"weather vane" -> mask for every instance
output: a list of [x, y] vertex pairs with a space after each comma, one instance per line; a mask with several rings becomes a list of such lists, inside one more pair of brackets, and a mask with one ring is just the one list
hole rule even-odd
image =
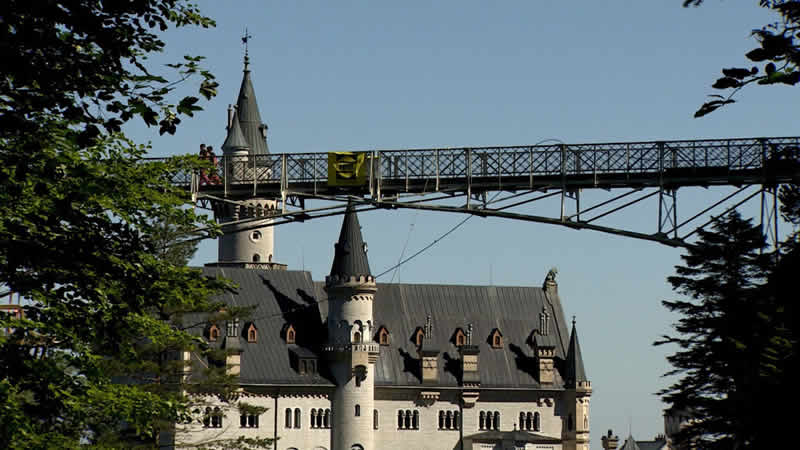
[[242, 43], [244, 47], [244, 56], [245, 66], [247, 66], [249, 62], [248, 46], [248, 42], [251, 37], [252, 39], [252, 35], [249, 34], [247, 27], [245, 29], [244, 35], [241, 37]]

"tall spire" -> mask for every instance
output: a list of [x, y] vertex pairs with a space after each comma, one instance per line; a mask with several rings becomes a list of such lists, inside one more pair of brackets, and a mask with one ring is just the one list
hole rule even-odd
[[566, 361], [566, 372], [565, 377], [566, 387], [574, 387], [579, 383], [588, 381], [587, 378], [584, 367], [579, 343], [577, 333], [575, 319], [573, 315], [573, 323]]
[[338, 242], [335, 245], [335, 254], [330, 274], [332, 276], [366, 276], [371, 275], [367, 255], [367, 247], [363, 240], [360, 226], [355, 208], [352, 203], [347, 205], [347, 210], [342, 225]]
[[250, 36], [245, 30], [245, 36], [242, 37], [242, 41], [245, 46], [243, 77], [237, 101], [237, 111], [242, 133], [249, 145], [251, 154], [267, 154], [269, 151], [266, 140], [267, 129], [267, 125], [262, 122], [250, 74], [249, 63], [250, 61], [247, 46]]

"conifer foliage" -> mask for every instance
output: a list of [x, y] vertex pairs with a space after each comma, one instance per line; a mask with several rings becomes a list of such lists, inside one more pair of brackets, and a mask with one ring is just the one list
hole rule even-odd
[[786, 306], [795, 299], [773, 276], [787, 263], [782, 260], [780, 266], [775, 266], [775, 255], [762, 252], [767, 245], [759, 227], [734, 212], [719, 220], [712, 231], [700, 231], [700, 241], [682, 257], [684, 265], [676, 266], [676, 274], [667, 279], [684, 299], [661, 302], [666, 308], [680, 315], [673, 336], [665, 336], [655, 345], [670, 344], [677, 346], [677, 351], [667, 359], [675, 369], [665, 375], [678, 375], [678, 381], [660, 392], [665, 402], [683, 415], [691, 418], [678, 435], [679, 442], [696, 448], [747, 449], [767, 448], [783, 439], [781, 433], [775, 433], [776, 427], [783, 419], [767, 412], [781, 411], [781, 399], [788, 392], [782, 392], [788, 385], [789, 360], [796, 338], [787, 321]]

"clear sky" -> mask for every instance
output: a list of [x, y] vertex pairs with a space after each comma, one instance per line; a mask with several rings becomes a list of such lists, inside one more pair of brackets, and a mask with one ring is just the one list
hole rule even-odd
[[[152, 59], [153, 64], [170, 62], [184, 54], [202, 55], [220, 83], [219, 96], [179, 128], [176, 136], [159, 137], [157, 131], [134, 123], [127, 131], [140, 142], [152, 141], [154, 157], [195, 151], [202, 142], [220, 148], [225, 136], [226, 104], [234, 103], [240, 85], [243, 53], [240, 37], [248, 26], [252, 75], [263, 120], [269, 124], [269, 146], [274, 153], [463, 146], [530, 145], [551, 137], [568, 143], [798, 135], [797, 112], [800, 90], [787, 87], [746, 89], [736, 98], [741, 102], [701, 119], [692, 118], [722, 68], [746, 63], [743, 54], [756, 46], [748, 31], [774, 19], [753, 1], [707, 1], [703, 8], [681, 8], [681, 0], [544, 2], [540, 1], [279, 2], [255, 1], [199, 1], [202, 10], [217, 21], [216, 29], [167, 33], [168, 53]], [[682, 251], [657, 244], [599, 233], [497, 219], [473, 218], [457, 231], [383, 281], [512, 285], [540, 285], [550, 267], [557, 267], [560, 294], [568, 317], [575, 314], [587, 371], [594, 388], [591, 410], [591, 448], [600, 448], [600, 438], [610, 427], [623, 438], [630, 428], [637, 439], [650, 439], [663, 430], [662, 404], [654, 393], [665, 385], [667, 349], [650, 345], [676, 320], [659, 303], [674, 296], [666, 282]], [[464, 216], [406, 211], [378, 211], [360, 215], [374, 274], [421, 248], [458, 223]], [[319, 281], [329, 272], [341, 216], [276, 228], [276, 260], [310, 272]], [[614, 217], [608, 225], [644, 224], [655, 232], [657, 206], [652, 203]], [[694, 206], [712, 203], [728, 190], [679, 190], [679, 201]], [[216, 260], [216, 243], [204, 243], [193, 262], [198, 265]], [[522, 211], [553, 216], [555, 203], [544, 203]], [[758, 204], [742, 211], [754, 215]]]

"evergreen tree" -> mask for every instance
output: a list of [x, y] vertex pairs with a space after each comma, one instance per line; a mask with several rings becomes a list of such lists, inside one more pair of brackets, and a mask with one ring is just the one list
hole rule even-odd
[[779, 379], [780, 364], [776, 365], [776, 358], [785, 350], [775, 326], [784, 318], [768, 277], [773, 268], [771, 255], [762, 253], [767, 243], [759, 228], [735, 212], [717, 221], [713, 231], [700, 231], [700, 240], [681, 257], [686, 265], [676, 266], [676, 274], [668, 278], [674, 289], [687, 298], [662, 302], [666, 308], [681, 315], [674, 327], [677, 335], [664, 337], [655, 345], [674, 344], [679, 350], [667, 358], [674, 369], [666, 374], [679, 376], [678, 381], [660, 392], [665, 402], [677, 410], [684, 411], [692, 418], [678, 436], [680, 443], [691, 443], [699, 448], [770, 448], [766, 445], [775, 434], [774, 414], [780, 410], [779, 397], [774, 397]]

